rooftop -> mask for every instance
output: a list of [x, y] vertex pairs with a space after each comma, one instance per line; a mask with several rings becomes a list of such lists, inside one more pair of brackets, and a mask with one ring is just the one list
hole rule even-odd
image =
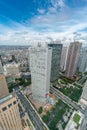
[[74, 111], [74, 112], [71, 117], [65, 129], [66, 130], [77, 130], [77, 127], [79, 129], [83, 120], [84, 116], [80, 111]]
[[0, 103], [1, 105], [4, 101], [5, 102], [13, 97], [13, 95], [11, 94], [5, 97], [0, 99]]
[[6, 64], [6, 67], [18, 67], [20, 65], [18, 64], [13, 62], [9, 64]]
[[78, 126], [79, 124], [80, 118], [81, 118], [79, 114], [75, 114], [73, 118], [73, 120]]

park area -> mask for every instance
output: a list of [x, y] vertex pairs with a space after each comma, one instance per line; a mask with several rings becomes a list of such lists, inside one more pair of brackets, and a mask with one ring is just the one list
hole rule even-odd
[[63, 102], [60, 100], [57, 101], [57, 102], [51, 110], [46, 113], [47, 114], [42, 117], [42, 118], [45, 123], [46, 123], [50, 130], [59, 130], [60, 128], [64, 129], [66, 126], [72, 114], [73, 110], [72, 108], [71, 108]]

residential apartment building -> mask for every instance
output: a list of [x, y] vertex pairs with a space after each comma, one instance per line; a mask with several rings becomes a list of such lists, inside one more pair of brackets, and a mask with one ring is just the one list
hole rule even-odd
[[82, 43], [75, 41], [71, 43], [70, 44], [68, 52], [67, 60], [66, 67], [66, 74], [65, 72], [66, 77], [71, 78], [75, 75], [76, 71], [79, 58], [80, 54], [80, 51]]

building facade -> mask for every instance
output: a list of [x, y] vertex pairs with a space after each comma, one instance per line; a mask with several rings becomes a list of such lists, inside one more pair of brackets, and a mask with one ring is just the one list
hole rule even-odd
[[9, 75], [10, 75], [14, 77], [19, 78], [20, 77], [19, 68], [19, 64], [13, 63], [9, 64], [6, 64], [5, 68], [7, 77]]
[[3, 68], [1, 60], [0, 61], [0, 74], [3, 74]]
[[87, 82], [86, 80], [85, 85], [83, 89], [83, 91], [81, 97], [82, 98], [87, 102]]
[[46, 94], [49, 93], [50, 81], [51, 65], [52, 49], [52, 48], [45, 46], [47, 47], [38, 46], [37, 47], [33, 47], [29, 49], [30, 57], [30, 68], [31, 72], [32, 86], [32, 91], [33, 99], [34, 99], [39, 102], [44, 103], [46, 102]]
[[81, 125], [80, 130], [87, 130], [87, 107], [86, 107], [84, 115], [84, 119]]
[[5, 77], [2, 73], [2, 75], [0, 75], [0, 98], [1, 98], [8, 95], [9, 93], [8, 88]]
[[48, 44], [49, 47], [52, 47], [52, 54], [51, 67], [51, 81], [54, 81], [59, 78], [60, 65], [61, 61], [61, 56], [62, 48], [62, 44], [59, 44], [55, 43], [53, 44]]
[[62, 48], [61, 61], [61, 71], [65, 71], [66, 69], [67, 56], [68, 52], [68, 48], [69, 47], [65, 46]]
[[10, 95], [7, 96], [1, 99], [0, 100], [0, 130], [23, 130], [22, 127], [20, 116], [18, 105], [18, 103], [16, 97], [10, 94]]
[[66, 67], [66, 74], [65, 72], [66, 77], [71, 78], [75, 75], [76, 71], [79, 58], [80, 54], [80, 51], [82, 43], [74, 41], [74, 42], [70, 44], [68, 52], [67, 60]]
[[83, 48], [85, 49], [82, 49], [80, 61], [79, 68], [79, 72], [83, 72], [87, 71], [87, 48]]

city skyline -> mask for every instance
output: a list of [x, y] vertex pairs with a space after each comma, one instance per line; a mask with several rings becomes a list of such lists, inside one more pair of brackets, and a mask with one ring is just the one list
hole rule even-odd
[[87, 130], [87, 0], [13, 0], [0, 0], [0, 130], [64, 130]]
[[[0, 59], [1, 59], [0, 66], [0, 108], [1, 113], [0, 128], [7, 130], [18, 130], [19, 126], [20, 126], [20, 130], [60, 130], [60, 128], [63, 130], [68, 130], [72, 129], [79, 130], [87, 130], [87, 98], [86, 94], [87, 88], [87, 69], [80, 71], [78, 64], [84, 63], [85, 68], [87, 68], [86, 59], [86, 53], [82, 53], [85, 48], [81, 48], [82, 43], [78, 41], [71, 42], [67, 51], [65, 47], [58, 41], [51, 43], [44, 46], [38, 42], [38, 46], [33, 46], [29, 47], [23, 46], [0, 46], [0, 50], [1, 54]], [[9, 99], [12, 98], [13, 94], [17, 99], [18, 103]], [[19, 125], [15, 125], [16, 121], [17, 121]], [[63, 63], [63, 69], [60, 68]], [[18, 116], [15, 117], [16, 111]], [[77, 117], [78, 119], [78, 124], [77, 121]], [[22, 127], [21, 124], [22, 122]]]
[[63, 40], [63, 42], [68, 43], [70, 43], [71, 40], [75, 38], [82, 42], [86, 44], [87, 36], [87, 21], [86, 23], [87, 1], [85, 0], [70, 0], [72, 1], [66, 0], [53, 0], [41, 1], [43, 0], [38, 1], [34, 0], [30, 1], [26, 0], [27, 1], [18, 1], [16, 0], [15, 2], [10, 0], [1, 0], [0, 3], [0, 29], [1, 27], [0, 34], [0, 45], [29, 45], [37, 41], [49, 41], [53, 39], [54, 40]]

